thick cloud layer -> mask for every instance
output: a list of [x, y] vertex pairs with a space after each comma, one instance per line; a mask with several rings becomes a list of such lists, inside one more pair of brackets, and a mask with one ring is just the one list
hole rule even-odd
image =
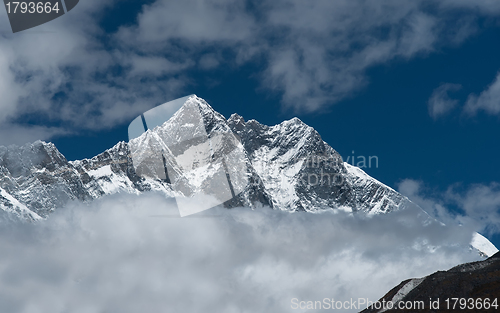
[[158, 195], [150, 194], [141, 196], [119, 195], [107, 197], [88, 206], [76, 204], [56, 212], [47, 220], [36, 224], [2, 222], [0, 229], [0, 306], [6, 312], [70, 312], [74, 313], [117, 312], [302, 312], [291, 308], [291, 300], [322, 300], [326, 297], [341, 300], [365, 298], [375, 301], [402, 280], [412, 277], [421, 277], [437, 270], [445, 270], [459, 263], [479, 258], [466, 248], [472, 234], [463, 227], [446, 227], [431, 222], [425, 214], [410, 210], [386, 215], [363, 218], [343, 213], [325, 212], [321, 214], [280, 212], [269, 209], [214, 209], [186, 218], [180, 218], [174, 205]]

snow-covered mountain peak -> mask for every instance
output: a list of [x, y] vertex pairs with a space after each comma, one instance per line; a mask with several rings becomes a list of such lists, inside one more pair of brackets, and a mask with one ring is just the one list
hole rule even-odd
[[310, 127], [303, 122], [303, 121], [296, 117], [293, 117], [292, 119], [282, 122], [282, 125], [287, 126], [292, 125], [301, 126], [305, 126]]
[[229, 126], [233, 129], [240, 131], [245, 127], [245, 122], [244, 118], [236, 113], [233, 113], [227, 121]]
[[237, 113], [233, 113], [228, 120], [228, 122], [231, 121], [245, 123], [245, 122], [244, 118]]
[[13, 177], [16, 177], [29, 175], [30, 171], [34, 169], [45, 169], [52, 171], [63, 165], [67, 162], [66, 158], [58, 151], [54, 144], [41, 141], [35, 141], [37, 142], [27, 144], [20, 146], [12, 145], [8, 147], [0, 146], [0, 166], [4, 167]]
[[[71, 200], [88, 201], [114, 193], [141, 193], [149, 191], [162, 192], [166, 197], [189, 196], [208, 187], [215, 191], [221, 184], [209, 184], [210, 181], [226, 182], [226, 175], [235, 177], [231, 198], [222, 204], [229, 208], [239, 206], [269, 206], [277, 210], [314, 212], [322, 210], [337, 210], [374, 214], [381, 214], [416, 206], [398, 192], [369, 176], [360, 169], [343, 162], [340, 154], [323, 140], [318, 132], [296, 117], [273, 126], [264, 125], [253, 119], [246, 121], [239, 114], [234, 114], [227, 120], [204, 100], [194, 95], [186, 98], [176, 111], [166, 111], [166, 121], [157, 115], [145, 113], [147, 119], [157, 117], [148, 129], [139, 118], [136, 130], [130, 142], [120, 142], [113, 147], [92, 158], [68, 162], [53, 144], [40, 141], [22, 146], [0, 147], [0, 207], [5, 212], [33, 220], [45, 217]], [[222, 160], [226, 163], [215, 164], [212, 160]]]
[[231, 132], [226, 120], [223, 116], [212, 108], [205, 100], [194, 95], [191, 95], [184, 103], [172, 116], [161, 125], [156, 127], [152, 130], [162, 137], [165, 136], [170, 138], [168, 143], [180, 142], [184, 141], [191, 137], [209, 136], [211, 132]]

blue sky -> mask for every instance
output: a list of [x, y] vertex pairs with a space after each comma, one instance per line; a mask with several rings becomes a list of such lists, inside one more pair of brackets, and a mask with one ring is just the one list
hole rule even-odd
[[427, 210], [444, 219], [477, 224], [477, 228], [500, 247], [499, 131], [500, 113], [500, 4], [495, 1], [301, 1], [291, 0], [265, 1], [258, 4], [226, 0], [200, 1], [140, 1], [84, 0], [69, 14], [35, 29], [12, 35], [5, 12], [0, 12], [0, 89], [3, 99], [0, 105], [0, 144], [19, 144], [40, 139], [53, 142], [69, 160], [93, 156], [127, 138], [127, 125], [140, 113], [164, 102], [193, 93], [203, 98], [227, 118], [233, 113], [271, 125], [296, 116], [317, 130], [325, 140], [343, 156], [378, 156], [380, 166], [365, 169], [368, 174], [409, 196]]

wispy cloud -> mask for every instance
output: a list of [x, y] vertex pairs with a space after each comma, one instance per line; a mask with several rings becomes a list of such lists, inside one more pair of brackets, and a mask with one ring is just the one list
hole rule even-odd
[[369, 218], [356, 217], [345, 213], [326, 212], [319, 214], [282, 212], [265, 208], [254, 210], [241, 208], [212, 210], [187, 218], [171, 218], [179, 212], [160, 195], [146, 194], [141, 196], [121, 195], [110, 196], [86, 206], [78, 203], [55, 212], [48, 220], [35, 224], [0, 223], [0, 307], [9, 312], [134, 312], [158, 312], [167, 309], [178, 312], [291, 312], [291, 298], [306, 300], [321, 300], [326, 297], [340, 300], [363, 297], [375, 300], [401, 281], [410, 277], [420, 277], [478, 257], [467, 248], [471, 235], [464, 227], [443, 227], [437, 223], [424, 225], [417, 211], [410, 210]]
[[70, 135], [67, 130], [63, 129], [64, 128], [39, 126], [35, 125], [29, 126], [22, 126], [15, 124], [9, 123], [0, 124], [0, 145], [7, 146], [12, 144], [17, 145], [20, 143], [35, 142], [33, 141], [49, 138], [53, 138], [59, 136], [63, 136]]
[[465, 216], [460, 219], [464, 222], [471, 221], [478, 223], [483, 228], [485, 232], [490, 234], [495, 233], [500, 233], [500, 184], [495, 182], [488, 184], [479, 184], [473, 185], [463, 194], [457, 191], [456, 188], [450, 187], [447, 192], [447, 197], [454, 202], [465, 212]]
[[[23, 125], [42, 121], [66, 131], [109, 128], [128, 121], [139, 113], [167, 100], [181, 96], [192, 81], [192, 70], [215, 70], [221, 67], [236, 69], [243, 64], [255, 64], [255, 74], [264, 88], [281, 93], [284, 108], [307, 112], [319, 110], [354, 94], [369, 83], [366, 72], [371, 67], [398, 59], [409, 59], [430, 53], [445, 45], [458, 45], [473, 34], [478, 16], [500, 14], [493, 1], [459, 2], [437, 2], [431, 11], [424, 1], [292, 1], [288, 0], [266, 1], [251, 6], [235, 0], [175, 1], [158, 0], [141, 8], [135, 24], [122, 26], [115, 33], [107, 34], [99, 27], [107, 9], [117, 5], [117, 1], [87, 0], [69, 14], [39, 27], [35, 30], [10, 35], [6, 16], [2, 20], [0, 50], [0, 90], [2, 94], [0, 123]], [[487, 100], [489, 96], [481, 95], [471, 108], [495, 108]]]
[[479, 111], [484, 111], [489, 114], [496, 115], [500, 114], [500, 71], [496, 77], [492, 84], [491, 84], [483, 91], [479, 95], [471, 94], [468, 98], [465, 107], [465, 111], [471, 115], [475, 115]]
[[[477, 184], [469, 186], [465, 188], [459, 185], [452, 185], [444, 192], [430, 192], [422, 182], [410, 179], [406, 179], [401, 182], [398, 187], [399, 191], [421, 207], [432, 216], [444, 223], [449, 225], [454, 224], [459, 224], [466, 225], [481, 233], [490, 235], [500, 233], [500, 184], [493, 182], [489, 184]], [[458, 210], [450, 210], [451, 206], [458, 208]]]
[[462, 86], [459, 84], [444, 83], [434, 90], [431, 96], [428, 101], [428, 106], [429, 114], [434, 120], [449, 113], [452, 109], [456, 107], [458, 103], [458, 100], [449, 97], [448, 93], [460, 90]]

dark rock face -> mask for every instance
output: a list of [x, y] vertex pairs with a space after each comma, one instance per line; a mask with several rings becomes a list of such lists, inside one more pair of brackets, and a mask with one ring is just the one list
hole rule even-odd
[[[20, 147], [12, 146], [8, 148], [0, 147], [0, 188], [38, 215], [45, 216], [55, 208], [63, 205], [70, 200], [87, 200], [90, 196], [82, 181], [79, 179], [80, 175], [73, 169], [71, 165], [53, 145], [38, 141]], [[15, 208], [15, 204], [4, 196], [1, 204], [9, 206], [6, 202], [10, 202], [11, 208]]]
[[370, 177], [362, 171], [344, 163], [341, 157], [334, 149], [324, 142], [318, 132], [304, 123], [299, 119], [295, 118], [272, 127], [261, 124], [253, 119], [247, 122], [240, 116], [234, 113], [228, 120], [228, 124], [234, 133], [238, 135], [256, 171], [262, 179], [266, 188], [269, 192], [276, 208], [294, 211], [312, 211], [323, 208], [334, 208], [343, 207], [353, 211], [358, 211], [374, 213], [384, 213], [399, 209], [405, 208], [412, 205], [407, 199], [395, 191]]
[[[119, 190], [130, 192], [136, 191], [140, 192], [151, 190], [151, 185], [135, 174], [134, 170], [131, 164], [127, 143], [121, 142], [114, 147], [89, 160], [85, 159], [80, 161], [68, 162], [52, 143], [38, 142], [21, 146], [0, 147], [0, 193], [0, 206], [9, 212], [33, 219], [46, 216], [54, 210], [65, 205], [68, 201], [77, 200], [85, 202]], [[121, 177], [122, 186], [116, 186], [118, 190], [111, 190], [106, 187], [115, 183], [117, 177]], [[109, 168], [108, 175], [101, 175], [94, 173], [105, 167]]]
[[[405, 302], [409, 301], [413, 302], [418, 301], [424, 304], [426, 308], [414, 312], [497, 312], [500, 307], [500, 251], [486, 260], [459, 265], [447, 271], [439, 271], [435, 273], [417, 281], [411, 279], [404, 281], [386, 294], [380, 301], [392, 301], [396, 303], [393, 299], [396, 297], [401, 301]], [[489, 299], [490, 309], [478, 308], [476, 305], [476, 301], [483, 303], [485, 299]], [[451, 298], [467, 299], [465, 308], [460, 308], [460, 302], [456, 302]], [[373, 308], [369, 308], [362, 311], [368, 313], [382, 312]], [[411, 312], [411, 310], [392, 309], [385, 312]], [[407, 284], [411, 284], [416, 285], [412, 288], [407, 288]], [[435, 304], [439, 298], [439, 307]], [[397, 297], [398, 293], [405, 295]], [[431, 309], [430, 302], [434, 303]], [[497, 304], [496, 309], [493, 303]], [[455, 310], [452, 308], [455, 303]], [[449, 299], [448, 303], [445, 299]]]
[[[312, 128], [295, 118], [272, 127], [261, 124], [254, 120], [246, 121], [235, 113], [227, 120], [200, 98], [194, 96], [192, 100], [199, 106], [205, 128], [209, 135], [213, 132], [230, 132], [240, 139], [244, 149], [245, 174], [248, 178], [248, 186], [235, 198], [225, 203], [225, 207], [246, 206], [270, 206], [280, 210], [295, 211], [312, 211], [330, 208], [344, 208], [348, 210], [372, 213], [384, 213], [403, 208], [411, 204], [409, 200], [390, 188], [370, 177], [361, 170], [342, 162], [342, 158], [335, 150], [322, 140], [320, 135]], [[129, 143], [121, 142], [91, 159], [68, 162], [52, 143], [38, 142], [21, 146], [0, 147], [0, 208], [7, 212], [30, 219], [44, 218], [54, 210], [74, 200], [87, 202], [109, 194], [120, 192], [139, 194], [148, 191], [162, 192], [168, 197], [175, 196], [169, 181], [146, 178], [137, 175], [132, 162]], [[170, 129], [161, 128], [156, 131], [169, 133]]]

